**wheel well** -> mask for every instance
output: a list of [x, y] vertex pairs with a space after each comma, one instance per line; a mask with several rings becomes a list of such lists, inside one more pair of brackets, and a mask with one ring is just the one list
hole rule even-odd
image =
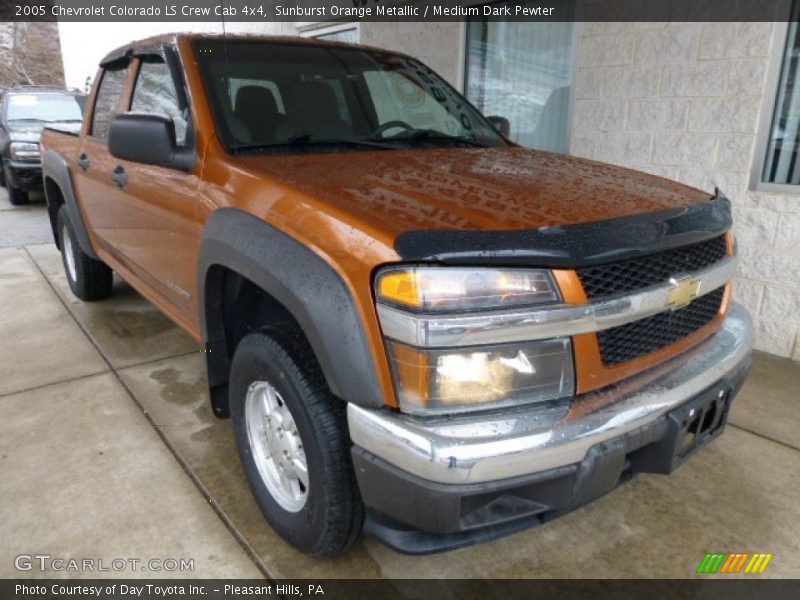
[[205, 312], [207, 344], [206, 352], [210, 391], [213, 411], [219, 417], [229, 417], [228, 402], [228, 376], [233, 355], [241, 339], [250, 332], [279, 323], [284, 327], [296, 330], [299, 335], [306, 337], [300, 325], [288, 309], [271, 295], [256, 284], [233, 270], [215, 264], [209, 271], [206, 278], [205, 295]]
[[58, 184], [51, 178], [46, 178], [44, 182], [44, 188], [51, 228], [56, 246], [60, 249], [60, 242], [57, 230], [57, 219], [60, 208], [64, 203], [64, 197]]

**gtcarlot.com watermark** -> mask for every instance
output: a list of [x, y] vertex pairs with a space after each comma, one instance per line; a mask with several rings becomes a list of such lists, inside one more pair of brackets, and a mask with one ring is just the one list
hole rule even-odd
[[86, 573], [86, 572], [194, 572], [194, 559], [178, 558], [152, 558], [120, 557], [108, 559], [100, 558], [68, 558], [53, 556], [46, 554], [20, 554], [15, 557], [14, 562], [15, 568], [20, 571], [45, 571]]

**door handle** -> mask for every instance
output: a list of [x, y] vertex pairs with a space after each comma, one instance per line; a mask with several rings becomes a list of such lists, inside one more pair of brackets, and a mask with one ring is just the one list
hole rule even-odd
[[126, 172], [123, 166], [119, 165], [112, 171], [112, 179], [117, 187], [121, 188], [127, 185], [128, 179]]
[[81, 153], [78, 159], [78, 164], [82, 171], [87, 171], [90, 166], [90, 160], [86, 153]]

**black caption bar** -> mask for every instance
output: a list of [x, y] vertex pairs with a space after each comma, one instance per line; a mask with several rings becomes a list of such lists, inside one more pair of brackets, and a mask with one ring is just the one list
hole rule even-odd
[[199, 0], [180, 2], [169, 0], [3, 0], [0, 10], [0, 21], [184, 21], [207, 22], [232, 21], [252, 22], [383, 21], [425, 22], [458, 21], [474, 18], [508, 21], [616, 21], [626, 22], [659, 21], [786, 21], [790, 16], [791, 0], [547, 0], [487, 2], [439, 0]]
[[373, 580], [143, 580], [0, 580], [0, 597], [4, 600], [81, 600], [85, 599], [120, 600], [134, 598], [142, 600], [235, 600], [281, 598], [285, 599], [376, 600], [412, 599], [417, 600], [509, 600], [537, 598], [568, 598], [572, 600], [593, 600], [599, 596], [606, 600], [638, 599], [647, 594], [658, 598], [693, 599], [700, 600], [721, 598], [751, 600], [755, 597], [766, 597], [779, 599], [800, 597], [800, 580], [711, 579], [702, 577], [690, 580]]

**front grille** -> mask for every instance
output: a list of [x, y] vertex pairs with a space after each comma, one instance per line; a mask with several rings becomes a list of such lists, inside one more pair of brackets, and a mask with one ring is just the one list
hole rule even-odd
[[700, 243], [639, 258], [605, 265], [578, 269], [577, 273], [589, 300], [615, 294], [628, 293], [664, 282], [676, 274], [694, 271], [709, 266], [725, 257], [726, 253], [726, 241], [724, 235]]
[[673, 311], [669, 310], [634, 322], [599, 332], [597, 336], [602, 361], [607, 367], [630, 361], [665, 347], [682, 339], [711, 322], [720, 310], [726, 288], [722, 287], [696, 299], [687, 306]]

